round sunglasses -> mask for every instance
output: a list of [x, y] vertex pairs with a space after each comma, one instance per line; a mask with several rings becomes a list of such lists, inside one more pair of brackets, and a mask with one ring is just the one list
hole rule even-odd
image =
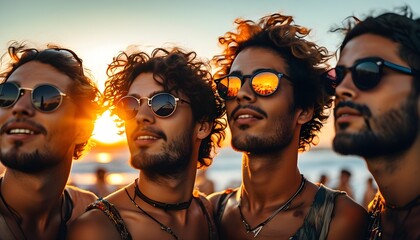
[[365, 91], [370, 90], [377, 86], [382, 78], [383, 72], [383, 68], [386, 67], [400, 73], [410, 75], [415, 75], [412, 69], [390, 62], [378, 57], [370, 57], [357, 60], [352, 67], [338, 66], [325, 72], [322, 77], [326, 79], [327, 86], [327, 91], [331, 94], [335, 94], [335, 89], [344, 79], [347, 73], [351, 72], [353, 82], [358, 89]]
[[292, 79], [285, 74], [276, 71], [271, 69], [263, 69], [257, 71], [251, 75], [240, 75], [234, 72], [221, 78], [214, 80], [217, 85], [217, 90], [219, 94], [223, 99], [228, 100], [232, 99], [236, 97], [240, 89], [245, 82], [248, 77], [250, 86], [254, 93], [260, 96], [269, 96], [275, 93], [279, 86], [280, 80], [284, 77], [290, 80]]
[[49, 84], [45, 84], [39, 85], [32, 89], [30, 88], [23, 88], [19, 86], [13, 82], [7, 82], [0, 84], [0, 107], [5, 108], [9, 108], [13, 106], [17, 102], [20, 97], [24, 95], [25, 91], [31, 91], [31, 101], [33, 105], [38, 111], [45, 112], [52, 112], [58, 109], [62, 102], [63, 98], [66, 94], [62, 92], [56, 87]]
[[190, 104], [190, 102], [176, 97], [171, 94], [167, 93], [158, 93], [150, 98], [146, 97], [137, 98], [133, 96], [124, 96], [117, 102], [116, 107], [116, 112], [119, 117], [123, 120], [129, 120], [135, 117], [139, 110], [141, 104], [141, 100], [147, 100], [147, 104], [155, 115], [162, 118], [166, 118], [170, 116], [175, 112], [177, 105], [178, 101], [181, 101]]

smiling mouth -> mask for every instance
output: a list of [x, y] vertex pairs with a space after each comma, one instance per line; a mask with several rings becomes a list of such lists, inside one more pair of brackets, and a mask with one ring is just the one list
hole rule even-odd
[[35, 131], [27, 129], [17, 128], [15, 129], [10, 129], [7, 133], [7, 134], [12, 135], [20, 134], [27, 135], [34, 135], [36, 134]]
[[156, 140], [159, 138], [152, 136], [140, 136], [135, 140]]

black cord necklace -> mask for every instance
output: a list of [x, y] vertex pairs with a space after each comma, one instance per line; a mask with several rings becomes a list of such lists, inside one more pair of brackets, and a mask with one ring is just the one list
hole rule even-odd
[[188, 209], [192, 201], [192, 198], [194, 197], [191, 196], [190, 200], [185, 202], [177, 203], [171, 204], [173, 203], [166, 203], [153, 200], [144, 195], [140, 190], [138, 186], [137, 179], [135, 181], [135, 195], [136, 195], [145, 202], [154, 207], [162, 209], [166, 211], [171, 210], [181, 210]]
[[128, 192], [127, 188], [125, 188], [125, 191], [129, 198], [136, 208], [137, 208], [143, 213], [155, 222], [159, 224], [162, 230], [173, 236], [175, 240], [177, 240], [179, 239], [177, 235], [175, 234], [171, 228], [165, 225], [152, 216], [139, 206], [135, 201], [137, 195], [135, 191], [134, 193], [134, 197], [131, 197], [131, 196]]
[[301, 183], [299, 187], [295, 193], [283, 204], [276, 210], [264, 221], [259, 224], [253, 228], [250, 226], [243, 215], [241, 208], [242, 196], [241, 194], [241, 196], [238, 205], [239, 211], [241, 218], [242, 221], [247, 232], [248, 233], [252, 232], [254, 234], [254, 238], [256, 238], [264, 226], [272, 220], [279, 212], [283, 210], [287, 210], [290, 206], [291, 202], [301, 193], [304, 187], [306, 181], [305, 176], [301, 175], [302, 178]]

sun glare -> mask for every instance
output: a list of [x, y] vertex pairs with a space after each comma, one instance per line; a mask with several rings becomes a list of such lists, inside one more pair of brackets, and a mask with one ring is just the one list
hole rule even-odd
[[120, 135], [118, 134], [119, 130], [116, 125], [113, 119], [110, 115], [110, 111], [105, 111], [101, 117], [96, 121], [94, 130], [92, 138], [102, 143], [108, 144], [112, 144], [122, 142], [126, 140], [125, 135]]

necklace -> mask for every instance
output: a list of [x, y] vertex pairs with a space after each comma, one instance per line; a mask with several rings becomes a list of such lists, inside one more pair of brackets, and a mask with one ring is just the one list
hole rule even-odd
[[135, 191], [134, 193], [134, 197], [131, 197], [131, 196], [128, 192], [127, 188], [124, 188], [126, 193], [131, 201], [134, 205], [134, 206], [151, 219], [155, 222], [159, 224], [162, 230], [173, 236], [175, 240], [177, 240], [179, 239], [177, 235], [175, 234], [171, 228], [165, 225], [152, 216], [148, 213], [135, 202], [136, 197], [137, 195]]
[[248, 233], [252, 232], [254, 234], [254, 238], [256, 238], [264, 226], [272, 220], [279, 212], [283, 210], [287, 210], [290, 206], [291, 202], [301, 193], [304, 187], [306, 181], [305, 177], [301, 174], [302, 179], [299, 187], [295, 193], [283, 204], [276, 210], [264, 221], [259, 224], [253, 228], [250, 226], [243, 215], [241, 208], [242, 196], [241, 194], [241, 196], [238, 205], [238, 207], [242, 222], [247, 232]]
[[162, 209], [166, 211], [171, 210], [181, 210], [188, 209], [192, 201], [192, 195], [189, 201], [178, 203], [173, 203], [175, 204], [170, 203], [166, 203], [153, 200], [144, 195], [140, 190], [138, 186], [137, 179], [135, 181], [135, 195], [137, 196], [145, 202], [154, 207]]

